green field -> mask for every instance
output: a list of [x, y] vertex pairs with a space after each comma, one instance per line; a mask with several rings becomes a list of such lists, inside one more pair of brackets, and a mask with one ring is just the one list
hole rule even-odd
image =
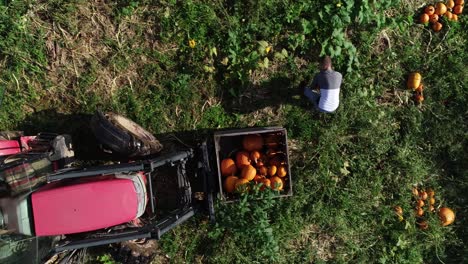
[[[166, 234], [160, 242], [153, 263], [387, 263], [468, 263], [468, 257], [468, 154], [468, 14], [461, 14], [457, 23], [442, 17], [443, 28], [439, 33], [417, 22], [425, 5], [433, 2], [414, 0], [324, 0], [308, 1], [274, 0], [219, 1], [73, 0], [13, 1], [0, 1], [0, 130], [19, 129], [32, 133], [40, 131], [73, 132], [80, 116], [94, 113], [98, 109], [123, 114], [157, 135], [218, 128], [258, 126], [283, 126], [288, 130], [294, 197], [253, 201], [246, 197], [241, 203], [216, 205], [218, 223], [210, 224], [201, 215]], [[315, 113], [300, 91], [300, 83], [309, 81], [318, 70], [319, 55], [332, 55], [335, 70], [343, 73], [340, 107], [334, 115]], [[436, 193], [436, 207], [450, 207], [458, 214], [454, 224], [442, 228], [436, 214], [425, 212], [429, 228], [421, 231], [416, 225], [411, 190], [414, 185], [433, 188]], [[406, 86], [407, 75], [415, 71], [420, 72], [425, 86], [423, 104], [416, 104]], [[399, 221], [392, 209], [396, 205], [403, 207], [404, 221]]]

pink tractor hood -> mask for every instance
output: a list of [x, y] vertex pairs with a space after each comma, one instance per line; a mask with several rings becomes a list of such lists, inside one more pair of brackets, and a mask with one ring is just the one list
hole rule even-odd
[[144, 211], [147, 199], [143, 173], [137, 173], [132, 175], [126, 174], [113, 176], [104, 180], [100, 176], [98, 180], [92, 179], [77, 183], [76, 182], [69, 184], [53, 183], [45, 186], [33, 194], [31, 199], [34, 218], [35, 235], [40, 236], [48, 236], [83, 232], [95, 230], [125, 223], [139, 217]]
[[20, 145], [18, 141], [14, 140], [0, 140], [0, 156], [4, 156], [9, 155], [20, 153], [21, 151]]

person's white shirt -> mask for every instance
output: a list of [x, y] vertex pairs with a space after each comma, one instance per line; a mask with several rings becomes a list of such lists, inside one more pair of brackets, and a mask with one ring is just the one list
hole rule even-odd
[[338, 108], [339, 104], [339, 98], [340, 90], [339, 88], [337, 89], [320, 89], [320, 98], [318, 107], [323, 110], [328, 112], [332, 112], [336, 110]]

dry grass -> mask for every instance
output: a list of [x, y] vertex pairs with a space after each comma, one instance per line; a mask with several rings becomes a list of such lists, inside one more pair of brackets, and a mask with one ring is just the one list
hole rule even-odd
[[340, 244], [339, 240], [334, 236], [327, 233], [317, 225], [312, 224], [304, 227], [298, 237], [290, 242], [286, 247], [288, 250], [299, 253], [300, 251], [312, 252], [312, 255], [316, 258], [311, 258], [308, 262], [313, 262], [317, 260], [326, 261], [332, 261], [335, 257], [335, 253], [337, 248]]
[[[30, 15], [32, 29], [40, 29], [45, 32], [44, 37], [46, 41], [47, 57], [48, 62], [47, 69], [48, 80], [50, 84], [44, 98], [48, 105], [62, 105], [77, 106], [81, 104], [80, 95], [87, 95], [92, 94], [104, 101], [109, 101], [121, 87], [129, 87], [133, 89], [139, 78], [139, 69], [149, 60], [143, 55], [132, 59], [126, 50], [138, 47], [145, 48], [158, 48], [154, 35], [154, 29], [148, 26], [144, 33], [145, 38], [137, 37], [135, 33], [136, 27], [144, 27], [149, 23], [142, 16], [134, 15], [124, 19], [117, 24], [112, 17], [112, 8], [108, 2], [99, 0], [79, 2], [76, 6], [76, 11], [67, 16], [66, 24], [56, 22], [47, 15], [49, 6], [42, 4], [38, 5]], [[125, 65], [119, 65], [115, 58], [122, 60]]]

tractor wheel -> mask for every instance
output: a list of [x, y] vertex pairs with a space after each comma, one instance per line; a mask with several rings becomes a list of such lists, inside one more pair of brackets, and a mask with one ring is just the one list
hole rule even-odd
[[149, 132], [134, 122], [120, 115], [112, 113], [108, 113], [104, 114], [98, 111], [93, 117], [91, 121], [91, 128], [98, 141], [111, 151], [121, 155], [131, 157], [144, 156], [157, 153], [162, 149], [162, 146], [158, 140]]

